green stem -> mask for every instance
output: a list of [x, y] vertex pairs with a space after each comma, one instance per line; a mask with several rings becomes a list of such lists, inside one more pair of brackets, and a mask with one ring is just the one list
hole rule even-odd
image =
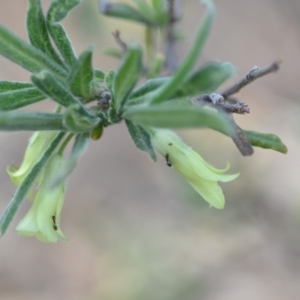
[[60, 147], [58, 151], [58, 154], [62, 155], [65, 149], [70, 141], [73, 137], [75, 135], [72, 133], [70, 133], [64, 141]]

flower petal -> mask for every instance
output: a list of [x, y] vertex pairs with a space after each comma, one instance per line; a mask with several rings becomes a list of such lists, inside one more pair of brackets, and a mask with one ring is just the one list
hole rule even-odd
[[193, 181], [194, 182], [188, 181], [192, 186], [203, 198], [205, 200], [212, 206], [218, 209], [223, 209], [225, 205], [225, 200], [223, 192], [221, 188], [217, 183], [213, 181], [203, 180], [197, 182]]

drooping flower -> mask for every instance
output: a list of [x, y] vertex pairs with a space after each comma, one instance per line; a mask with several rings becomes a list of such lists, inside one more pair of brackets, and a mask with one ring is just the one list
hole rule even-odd
[[65, 157], [61, 154], [56, 153], [52, 156], [47, 163], [43, 171], [43, 176], [37, 193], [34, 198], [33, 203], [30, 209], [23, 219], [19, 223], [16, 228], [16, 231], [20, 234], [26, 236], [36, 236], [41, 242], [50, 242], [55, 243], [59, 239], [67, 240], [60, 227], [60, 216], [64, 201], [66, 180], [63, 180], [53, 187], [53, 176], [59, 170], [64, 168], [66, 163]]
[[30, 139], [22, 162], [19, 168], [14, 165], [11, 167], [7, 167], [7, 172], [11, 179], [13, 183], [17, 186], [19, 186], [30, 171], [33, 166], [41, 156], [46, 149], [50, 143], [55, 137], [58, 133], [54, 131], [38, 131], [33, 134]]
[[231, 181], [238, 177], [240, 174], [229, 175], [224, 173], [229, 169], [230, 165], [227, 164], [226, 168], [221, 170], [215, 168], [205, 161], [200, 155], [184, 144], [178, 136], [173, 132], [169, 130], [156, 130], [152, 132], [152, 142], [153, 146], [159, 153], [165, 157], [168, 166], [174, 166], [175, 170], [181, 174], [203, 198], [205, 200], [212, 206], [219, 209], [223, 209], [225, 204], [225, 199], [221, 188], [217, 183], [218, 181], [225, 182]]

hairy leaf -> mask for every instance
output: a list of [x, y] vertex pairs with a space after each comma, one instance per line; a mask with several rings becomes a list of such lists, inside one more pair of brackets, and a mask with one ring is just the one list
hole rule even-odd
[[156, 157], [151, 141], [151, 136], [149, 132], [142, 126], [133, 124], [130, 120], [126, 120], [126, 124], [131, 137], [133, 140], [137, 148], [148, 153], [153, 161], [156, 161]]
[[93, 79], [94, 73], [92, 66], [92, 57], [93, 47], [89, 47], [87, 50], [80, 55], [77, 62], [73, 66], [71, 70], [70, 74], [68, 78], [68, 83], [71, 91], [75, 96], [82, 97], [87, 99], [91, 99], [90, 88], [90, 83]]
[[143, 70], [142, 61], [142, 51], [139, 45], [135, 43], [131, 43], [129, 46], [127, 51], [123, 59], [120, 67], [114, 77], [113, 84], [114, 103], [118, 113], [122, 108], [128, 98], [130, 93], [134, 87], [138, 80]]
[[105, 73], [103, 71], [99, 70], [95, 70], [94, 73], [96, 74], [94, 74], [97, 79], [103, 79], [104, 81]]
[[100, 9], [102, 14], [113, 17], [116, 17], [136, 22], [141, 23], [148, 26], [156, 26], [156, 24], [146, 17], [136, 9], [126, 4], [120, 3], [111, 3], [105, 0], [100, 0]]
[[46, 96], [39, 91], [39, 90], [34, 87], [30, 87], [26, 88], [12, 90], [9, 90], [4, 92], [0, 92], [0, 111], [12, 110], [33, 104], [46, 98]]
[[162, 128], [182, 128], [203, 127], [207, 127], [219, 131], [226, 132], [231, 135], [232, 131], [232, 128], [222, 115], [211, 109], [201, 107], [189, 106], [156, 105], [151, 106], [143, 106], [130, 108], [124, 112], [124, 118], [130, 120], [135, 123], [140, 125], [157, 127]]
[[32, 83], [27, 82], [23, 82], [7, 81], [0, 81], [0, 92], [4, 92], [9, 91], [23, 89], [29, 88], [33, 88], [34, 87]]
[[59, 104], [66, 107], [72, 104], [80, 104], [79, 100], [72, 95], [50, 72], [46, 71], [41, 71], [41, 72], [37, 74], [32, 74], [31, 79], [34, 84], [40, 91], [53, 100]]
[[52, 2], [47, 15], [47, 27], [52, 38], [57, 48], [60, 52], [66, 63], [70, 68], [77, 61], [77, 57], [70, 41], [67, 34], [64, 29], [62, 25], [57, 22], [59, 22], [66, 17], [69, 11], [81, 2], [81, 0], [52, 0]]
[[186, 81], [185, 84], [180, 87], [171, 97], [174, 98], [186, 96], [195, 96], [200, 94], [204, 94], [213, 92], [223, 83], [231, 76], [234, 74], [235, 70], [233, 66], [229, 63], [224, 63], [210, 62], [202, 67], [191, 75]]
[[47, 28], [42, 9], [40, 0], [28, 0], [29, 6], [28, 4], [27, 19], [27, 29], [30, 41], [32, 45], [39, 49], [53, 59], [57, 64], [64, 65], [56, 52], [52, 46], [48, 33]]
[[289, 151], [288, 150], [286, 146], [281, 140], [279, 137], [274, 134], [269, 134], [261, 133], [253, 131], [244, 130], [244, 132], [246, 136], [249, 140], [253, 146], [260, 147], [260, 148], [271, 149], [285, 154]]
[[112, 93], [113, 93], [113, 83], [115, 75], [115, 72], [111, 70], [105, 74], [104, 80], [106, 84], [106, 86], [109, 92]]
[[9, 112], [0, 112], [0, 131], [23, 131], [54, 130], [58, 130], [65, 131], [66, 129], [63, 124], [63, 119], [61, 114], [48, 113], [26, 112], [21, 111]]
[[22, 40], [3, 26], [0, 24], [0, 54], [24, 68], [33, 73], [38, 72], [45, 69], [50, 71], [54, 74], [60, 78], [64, 78], [67, 76], [67, 72], [58, 64], [56, 63], [40, 50]]

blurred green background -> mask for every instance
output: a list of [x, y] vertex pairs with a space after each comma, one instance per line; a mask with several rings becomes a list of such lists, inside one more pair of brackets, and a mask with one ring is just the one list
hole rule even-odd
[[[130, 139], [124, 124], [107, 128], [101, 140], [93, 142], [69, 181], [67, 196], [61, 219], [62, 230], [72, 241], [55, 244], [43, 244], [35, 239], [18, 236], [13, 229], [31, 205], [26, 201], [10, 229], [0, 242], [0, 299], [47, 299], [162, 300], [201, 299], [227, 300], [300, 299], [300, 183], [300, 127], [299, 123], [300, 63], [300, 1], [267, 0], [261, 1], [215, 0], [217, 11], [216, 22], [199, 64], [214, 59], [231, 62], [239, 69], [231, 84], [256, 65], [263, 67], [278, 59], [282, 61], [281, 70], [255, 82], [241, 91], [238, 96], [250, 106], [252, 114], [235, 117], [242, 128], [278, 134], [290, 149], [287, 155], [256, 148], [254, 156], [245, 158], [241, 156], [231, 140], [209, 130], [192, 130], [180, 132], [184, 139], [207, 160], [220, 169], [229, 161], [232, 173], [240, 171], [240, 178], [223, 186], [226, 200], [225, 210], [219, 211], [208, 207], [184, 180], [167, 167], [163, 158], [154, 165], [146, 154], [137, 150]], [[124, 40], [142, 40], [143, 29], [140, 25], [99, 16], [97, 0], [84, 0], [64, 22], [78, 55], [90, 44], [96, 45], [94, 66], [107, 71], [118, 66], [117, 60], [104, 56], [101, 51], [107, 46], [115, 46], [110, 32], [120, 29]], [[4, 209], [15, 190], [5, 171], [7, 165], [21, 162], [30, 133], [0, 133], [0, 210]], [[25, 24], [26, 0], [1, 0], [0, 21], [27, 41]], [[187, 38], [179, 43], [178, 52], [182, 58], [188, 50], [203, 15], [203, 10], [198, 0], [182, 2], [183, 21], [181, 25]], [[28, 81], [30, 74], [0, 56], [0, 80]], [[52, 109], [53, 103], [45, 101], [31, 108], [39, 111]], [[50, 1], [44, 1], [46, 9]]]

